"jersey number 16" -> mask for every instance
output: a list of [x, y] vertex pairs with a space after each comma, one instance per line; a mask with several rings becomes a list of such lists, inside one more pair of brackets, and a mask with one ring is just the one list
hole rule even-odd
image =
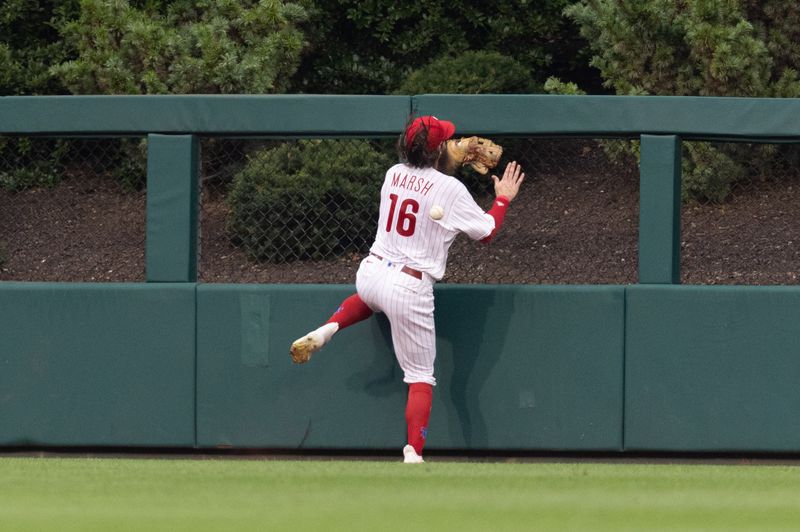
[[[416, 227], [416, 215], [419, 211], [419, 203], [413, 199], [409, 198], [402, 201], [399, 208], [396, 226], [397, 233], [404, 237], [408, 237], [413, 235]], [[390, 233], [394, 222], [395, 212], [397, 209], [398, 195], [394, 194], [389, 195], [391, 202], [387, 223], [386, 231]]]

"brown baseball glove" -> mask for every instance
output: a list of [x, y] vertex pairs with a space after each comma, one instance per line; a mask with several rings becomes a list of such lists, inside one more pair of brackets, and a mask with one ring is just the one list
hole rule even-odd
[[489, 139], [473, 136], [459, 139], [452, 139], [447, 141], [446, 148], [451, 166], [456, 167], [469, 165], [478, 172], [483, 175], [487, 174], [489, 170], [497, 166], [502, 155], [503, 148]]

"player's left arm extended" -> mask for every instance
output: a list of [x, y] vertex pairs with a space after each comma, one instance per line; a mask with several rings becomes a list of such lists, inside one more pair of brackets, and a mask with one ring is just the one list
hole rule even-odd
[[517, 196], [521, 184], [524, 179], [525, 175], [521, 167], [516, 161], [512, 161], [507, 165], [502, 179], [492, 174], [495, 187], [496, 197], [492, 207], [487, 213], [494, 218], [495, 226], [491, 233], [486, 237], [480, 240], [488, 245], [500, 229], [504, 220], [507, 209], [512, 200]]

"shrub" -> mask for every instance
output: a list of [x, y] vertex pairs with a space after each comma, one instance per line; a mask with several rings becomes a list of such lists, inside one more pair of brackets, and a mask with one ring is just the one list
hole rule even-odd
[[[297, 4], [280, 0], [177, 0], [165, 1], [113, 0], [80, 0], [76, 13], [58, 19], [55, 24], [65, 42], [72, 46], [74, 57], [50, 67], [50, 72], [74, 94], [156, 94], [283, 93], [299, 62], [305, 38], [297, 26], [306, 18], [306, 11]], [[144, 144], [137, 140], [120, 140], [108, 149], [113, 150], [114, 167], [109, 169], [115, 178], [129, 188], [139, 188], [145, 181]]]
[[469, 51], [456, 56], [446, 56], [435, 60], [410, 74], [400, 87], [398, 93], [405, 94], [442, 93], [463, 94], [518, 93], [541, 92], [541, 85], [533, 81], [532, 72], [518, 61], [497, 52]]
[[642, 93], [668, 95], [767, 96], [770, 90], [771, 81], [781, 77], [785, 70], [774, 72], [768, 46], [755, 29], [741, 3], [724, 0], [690, 0], [683, 2], [656, 0], [643, 0], [639, 2], [619, 2], [612, 0], [583, 0], [569, 7], [565, 12], [577, 22], [595, 54], [590, 63], [601, 71], [605, 85], [620, 94]]
[[[601, 71], [605, 86], [625, 95], [678, 95], [800, 97], [800, 47], [797, 43], [800, 8], [795, 2], [772, 2], [709, 0], [620, 2], [615, 0], [580, 0], [564, 11], [580, 26], [581, 35], [591, 44], [594, 55], [590, 63]], [[696, 143], [685, 146], [683, 151], [684, 197], [723, 202], [736, 181], [750, 178], [749, 170], [754, 167], [761, 170], [773, 167], [775, 150], [762, 147], [743, 149], [737, 146]], [[555, 90], [564, 88], [553, 82]]]
[[59, 94], [64, 92], [64, 87], [49, 71], [50, 67], [63, 61], [69, 57], [69, 50], [54, 27], [56, 22], [70, 17], [77, 8], [78, 0], [5, 0], [0, 3], [0, 95], [18, 95]]
[[61, 179], [56, 167], [51, 160], [37, 160], [25, 165], [5, 170], [0, 172], [0, 188], [10, 191], [15, 192], [31, 188], [42, 187], [51, 187], [59, 183]]
[[578, 87], [577, 83], [570, 82], [565, 82], [555, 77], [550, 76], [546, 81], [544, 85], [544, 91], [551, 94], [574, 95], [584, 95], [587, 93]]
[[0, 188], [14, 192], [37, 187], [50, 187], [60, 183], [63, 172], [63, 159], [68, 147], [68, 142], [48, 139], [41, 139], [34, 141], [28, 137], [16, 138], [6, 137], [0, 139], [0, 160], [2, 164], [0, 168]]
[[744, 171], [742, 166], [721, 150], [715, 148], [707, 142], [689, 142], [684, 144], [684, 153], [689, 155], [683, 158], [682, 163], [683, 188], [682, 193], [684, 199], [690, 198], [715, 202], [720, 202], [728, 196], [734, 183], [743, 177]]
[[234, 242], [242, 247], [252, 259], [279, 262], [303, 259], [325, 259], [351, 252], [364, 252], [373, 240], [379, 205], [379, 193], [385, 171], [394, 163], [392, 157], [375, 149], [366, 141], [300, 140], [262, 151], [251, 156], [243, 170], [235, 177], [228, 199], [230, 210], [227, 227]]
[[543, 75], [538, 81], [543, 81], [546, 72], [568, 77], [585, 68], [588, 58], [583, 52], [585, 45], [573, 22], [562, 13], [571, 0], [556, 0], [479, 2], [459, 0], [424, 0], [417, 2], [398, 2], [394, 0], [298, 0], [310, 13], [307, 35], [311, 42], [310, 51], [305, 57], [294, 81], [295, 91], [304, 92], [374, 94], [394, 92], [410, 72], [446, 55], [456, 56], [469, 50], [495, 51], [518, 60], [531, 72]]
[[136, 8], [127, 0], [81, 0], [79, 17], [59, 23], [60, 34], [77, 50], [77, 57], [54, 67], [53, 71], [74, 94], [148, 94], [278, 93], [284, 91], [297, 66], [304, 42], [302, 33], [295, 25], [305, 19], [305, 11], [298, 5], [277, 0], [267, 2], [254, 0], [177, 0], [158, 8], [164, 12], [152, 13], [146, 8]]

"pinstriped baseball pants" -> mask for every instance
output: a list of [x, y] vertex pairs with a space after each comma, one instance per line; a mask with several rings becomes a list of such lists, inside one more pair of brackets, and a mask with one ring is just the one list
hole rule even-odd
[[409, 383], [422, 382], [435, 385], [434, 370], [434, 362], [436, 353], [434, 312], [433, 279], [423, 272], [423, 279], [418, 279], [401, 271], [402, 266], [370, 255], [363, 259], [356, 276], [356, 288], [361, 299], [375, 312], [384, 312], [390, 321], [393, 345], [398, 362], [404, 373], [404, 382]]

